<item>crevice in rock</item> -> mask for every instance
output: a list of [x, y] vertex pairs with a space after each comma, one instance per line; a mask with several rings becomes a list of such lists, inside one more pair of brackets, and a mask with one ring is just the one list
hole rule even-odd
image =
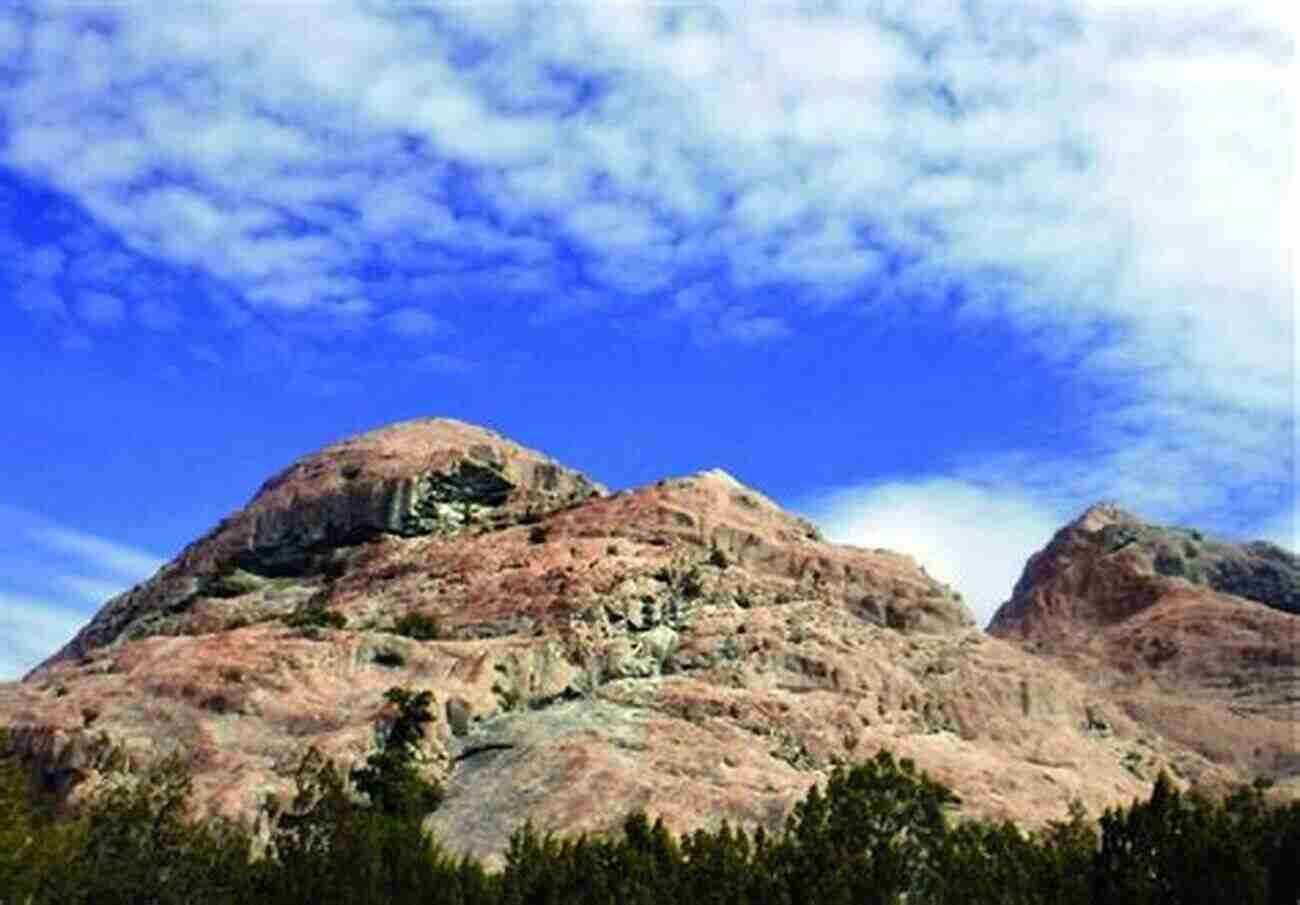
[[543, 710], [556, 705], [583, 699], [584, 695], [570, 684], [556, 694], [534, 698], [528, 702], [528, 710]]
[[491, 752], [511, 750], [516, 747], [515, 743], [503, 742], [487, 742], [471, 746], [455, 756], [452, 760], [452, 764], [458, 764], [478, 755]]

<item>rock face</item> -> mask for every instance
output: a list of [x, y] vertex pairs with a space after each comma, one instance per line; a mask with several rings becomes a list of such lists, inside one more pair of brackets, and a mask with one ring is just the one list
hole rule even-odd
[[[299, 579], [299, 588], [314, 588], [321, 580], [346, 571], [348, 560], [368, 541], [384, 536], [411, 537], [454, 534], [468, 524], [513, 524], [522, 514], [547, 511], [605, 494], [605, 489], [587, 478], [485, 429], [444, 418], [396, 424], [352, 438], [305, 457], [266, 482], [248, 505], [188, 548], [150, 580], [110, 601], [69, 644], [44, 664], [86, 656], [89, 651], [123, 637], [186, 633], [198, 626], [213, 628], [221, 611], [242, 622], [279, 614], [299, 601], [291, 594], [261, 595], [256, 608], [245, 598], [274, 579]], [[212, 600], [240, 599], [237, 605], [220, 607]]]
[[1287, 614], [1300, 615], [1300, 558], [1266, 541], [1237, 545], [1214, 541], [1195, 529], [1152, 526], [1112, 504], [1097, 504], [1057, 533], [1048, 546], [1030, 559], [1007, 604], [995, 614], [989, 632], [1002, 636], [1025, 638], [1078, 636], [1081, 624], [1100, 629], [1123, 621], [1154, 603], [1161, 593], [1183, 585], [1163, 579], [1178, 579], [1194, 588], [1255, 602]]
[[1152, 526], [1110, 504], [1096, 505], [1058, 532], [1048, 545], [1030, 559], [1011, 599], [998, 610], [988, 628], [991, 635], [1015, 641], [1090, 681], [1133, 718], [1216, 763], [1243, 773], [1266, 773], [1294, 784], [1300, 761], [1300, 558], [1268, 542], [1235, 545], [1215, 541], [1192, 529]]
[[[970, 812], [1036, 822], [1062, 816], [1074, 797], [1096, 809], [1141, 794], [1159, 766], [1208, 784], [1250, 777], [1250, 766], [1153, 729], [1147, 713], [1071, 667], [1022, 649], [1032, 634], [1015, 634], [1010, 615], [999, 626], [1015, 643], [980, 633], [959, 597], [902, 554], [825, 543], [812, 525], [717, 470], [610, 495], [594, 482], [493, 433], [455, 422], [434, 420], [394, 425], [307, 456], [267, 483], [251, 502], [140, 586], [110, 602], [69, 645], [19, 683], [0, 684], [0, 723], [14, 726], [15, 745], [60, 789], [92, 787], [109, 738], [140, 760], [180, 747], [190, 752], [202, 808], [252, 819], [268, 794], [287, 794], [293, 769], [309, 745], [344, 761], [360, 761], [371, 750], [387, 687], [432, 690], [439, 719], [426, 729], [427, 771], [445, 783], [449, 796], [430, 822], [448, 845], [492, 857], [523, 819], [560, 831], [609, 828], [642, 806], [681, 831], [729, 820], [772, 824], [835, 764], [868, 758], [886, 745], [956, 787]], [[1051, 597], [1063, 612], [1111, 611], [1101, 595], [1087, 603]], [[1267, 769], [1291, 774], [1278, 740]], [[1030, 596], [1054, 574], [1040, 554], [1043, 579], [1022, 585]], [[1252, 619], [1297, 618], [1253, 604]], [[1069, 594], [1100, 593], [1103, 582]]]

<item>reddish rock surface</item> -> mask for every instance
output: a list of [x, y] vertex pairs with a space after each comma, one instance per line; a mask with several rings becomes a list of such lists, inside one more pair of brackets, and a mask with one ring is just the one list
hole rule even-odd
[[[80, 633], [45, 664], [81, 657], [93, 649], [122, 638], [220, 628], [222, 615], [244, 622], [282, 613], [300, 601], [292, 591], [313, 588], [347, 570], [361, 543], [387, 536], [410, 537], [453, 535], [470, 523], [499, 525], [605, 494], [603, 486], [491, 431], [449, 419], [428, 419], [396, 424], [345, 440], [300, 459], [265, 483], [247, 507], [223, 521], [145, 583], [110, 601]], [[265, 579], [282, 579], [278, 593], [265, 593]], [[227, 598], [239, 601], [225, 608], [214, 603]], [[253, 606], [247, 591], [261, 591]]]
[[1265, 775], [1300, 793], [1300, 559], [1271, 543], [1232, 545], [1208, 539], [1198, 530], [1152, 526], [1113, 505], [1101, 503], [1064, 528], [1028, 563], [1011, 599], [993, 616], [989, 634], [1016, 642], [1096, 686], [1133, 719], [1236, 775]]
[[[350, 763], [371, 749], [386, 689], [396, 684], [435, 693], [438, 719], [427, 732], [428, 770], [450, 793], [430, 823], [451, 846], [492, 856], [524, 819], [561, 832], [611, 827], [632, 808], [645, 807], [679, 830], [730, 820], [771, 824], [833, 765], [870, 757], [885, 745], [957, 788], [969, 813], [1014, 817], [1032, 824], [1063, 815], [1074, 797], [1096, 810], [1143, 793], [1160, 766], [1206, 784], [1249, 778], [1254, 767], [1294, 774], [1281, 733], [1250, 757], [1263, 716], [1248, 714], [1196, 740], [1171, 729], [1187, 698], [1143, 689], [1145, 646], [1133, 648], [1135, 692], [1111, 681], [1098, 685], [1068, 657], [1063, 666], [1020, 647], [1054, 636], [1047, 620], [1008, 616], [998, 625], [1016, 644], [980, 633], [957, 596], [904, 555], [824, 543], [815, 528], [718, 470], [609, 495], [595, 482], [488, 431], [452, 421], [426, 420], [387, 427], [307, 456], [267, 483], [250, 504], [191, 546], [149, 581], [110, 602], [67, 647], [19, 683], [0, 684], [0, 723], [15, 727], [15, 745], [64, 790], [93, 787], [107, 737], [143, 760], [180, 746], [191, 753], [201, 807], [253, 819], [267, 794], [286, 794], [294, 767], [309, 745]], [[1239, 661], [1285, 614], [1257, 606], [1241, 617]], [[347, 619], [342, 629], [290, 627], [285, 619], [327, 609]], [[398, 620], [414, 612], [437, 623], [436, 640], [397, 635]], [[1101, 588], [1130, 588], [1119, 574], [1087, 585], [1091, 608], [1111, 613]], [[1019, 601], [1055, 575], [1041, 555]], [[1085, 603], [1043, 592], [1052, 607], [1078, 615]], [[1240, 601], [1213, 595], [1208, 604], [1242, 612]], [[1252, 701], [1276, 693], [1251, 685]]]

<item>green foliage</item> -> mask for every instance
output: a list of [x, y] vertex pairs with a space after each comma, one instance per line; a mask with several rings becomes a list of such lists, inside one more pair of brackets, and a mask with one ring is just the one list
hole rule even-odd
[[142, 901], [167, 905], [206, 905], [241, 900], [248, 890], [251, 838], [241, 829], [218, 819], [199, 822], [188, 819], [187, 807], [191, 784], [188, 767], [182, 756], [172, 755], [139, 774], [110, 773], [105, 786], [62, 841], [63, 857], [57, 868], [44, 871], [35, 884], [35, 901], [103, 905], [133, 905]]
[[1156, 780], [1150, 800], [1106, 812], [1101, 819], [1101, 843], [1095, 865], [1094, 901], [1104, 905], [1186, 902], [1201, 905], [1233, 905], [1244, 902], [1295, 902], [1300, 892], [1295, 866], [1300, 854], [1300, 802], [1276, 811], [1268, 807], [1259, 788], [1243, 789], [1222, 802], [1214, 802], [1196, 793], [1182, 794], [1163, 771]]
[[950, 830], [937, 863], [942, 867], [932, 873], [927, 901], [936, 905], [966, 905], [973, 902], [1006, 905], [1037, 905], [1047, 901], [1057, 905], [1087, 905], [1091, 902], [1088, 872], [1095, 847], [1095, 835], [1074, 833], [1073, 824], [1064, 830], [1052, 829], [1047, 835], [1029, 836], [1007, 821], [1001, 824], [970, 820]]
[[362, 804], [349, 793], [345, 773], [312, 749], [301, 763], [295, 776], [296, 795], [287, 813], [277, 814], [267, 856], [261, 867], [259, 901], [311, 905], [351, 905], [355, 903], [495, 903], [493, 881], [478, 863], [449, 855], [421, 827], [423, 812], [403, 806], [386, 809]]
[[698, 562], [689, 564], [679, 560], [670, 564], [666, 564], [658, 568], [653, 575], [655, 579], [666, 584], [684, 600], [692, 600], [698, 598], [703, 592], [703, 581]]
[[394, 633], [420, 641], [426, 641], [437, 640], [441, 635], [441, 628], [437, 619], [426, 614], [415, 612], [411, 612], [400, 618], [394, 625], [393, 629]]
[[347, 624], [347, 618], [342, 614], [333, 610], [313, 608], [298, 608], [283, 619], [288, 627], [300, 628], [344, 629]]
[[413, 692], [394, 686], [385, 693], [386, 700], [397, 708], [397, 714], [381, 733], [379, 749], [368, 758], [366, 766], [352, 771], [351, 777], [358, 790], [367, 796], [372, 806], [387, 815], [421, 818], [439, 805], [443, 794], [440, 786], [424, 779], [417, 771], [423, 739], [423, 726], [434, 720], [430, 710], [433, 699], [430, 691]]
[[[432, 721], [432, 694], [393, 687], [384, 696], [397, 712], [380, 730], [378, 750], [348, 776], [312, 748], [295, 774], [295, 797], [287, 813], [277, 814], [271, 839], [272, 867], [267, 876], [268, 901], [312, 903], [488, 902], [489, 880], [481, 865], [446, 854], [422, 829], [422, 819], [442, 801], [441, 787], [422, 778], [417, 772], [424, 725]], [[366, 802], [357, 801], [348, 790], [349, 777]]]
[[[36, 801], [29, 777], [22, 766], [10, 759], [0, 760], [0, 890], [11, 890], [10, 895], [22, 898], [31, 893], [40, 853], [37, 848]], [[0, 731], [0, 751], [8, 747], [8, 733]]]
[[896, 761], [890, 753], [882, 750], [874, 759], [849, 769], [836, 768], [823, 795], [816, 786], [794, 809], [777, 850], [778, 869], [788, 888], [807, 890], [813, 901], [828, 903], [892, 903], [899, 895], [929, 889], [940, 866], [946, 830], [945, 808], [958, 802], [949, 790], [917, 771], [910, 760]]
[[1276, 804], [1258, 787], [1244, 788], [1220, 802], [1177, 790], [1166, 776], [1157, 780], [1148, 800], [1108, 811], [1095, 823], [1075, 804], [1069, 818], [1028, 834], [1008, 822], [950, 821], [951, 791], [888, 753], [834, 773], [796, 805], [781, 830], [703, 829], [678, 837], [639, 811], [628, 816], [617, 833], [561, 837], [525, 824], [511, 837], [503, 869], [492, 874], [471, 858], [453, 856], [422, 829], [422, 819], [441, 794], [416, 774], [424, 728], [431, 720], [432, 694], [393, 688], [385, 696], [391, 708], [374, 755], [350, 774], [311, 749], [294, 775], [295, 796], [284, 809], [268, 805], [269, 835], [255, 857], [251, 833], [218, 820], [193, 821], [186, 812], [191, 780], [184, 760], [171, 758], [136, 776], [115, 772], [81, 816], [56, 820], [32, 778], [15, 760], [0, 758], [0, 903], [34, 905], [143, 903], [201, 905], [212, 903], [499, 905], [773, 905], [889, 903], [893, 905], [1142, 905], [1157, 902], [1173, 905], [1294, 905], [1300, 894], [1300, 802]]

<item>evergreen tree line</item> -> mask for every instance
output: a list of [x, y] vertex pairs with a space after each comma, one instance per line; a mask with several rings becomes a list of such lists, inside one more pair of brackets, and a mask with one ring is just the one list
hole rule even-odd
[[511, 836], [503, 869], [490, 871], [473, 858], [456, 855], [422, 829], [422, 818], [441, 801], [441, 790], [418, 774], [420, 727], [429, 721], [430, 696], [393, 688], [387, 695], [398, 711], [368, 763], [347, 773], [313, 751], [300, 763], [293, 802], [268, 812], [272, 829], [259, 840], [244, 827], [217, 819], [187, 820], [190, 774], [179, 757], [155, 765], [130, 782], [109, 783], [76, 817], [58, 817], [26, 769], [12, 759], [0, 761], [0, 905], [207, 905], [211, 903], [494, 905], [746, 905], [906, 903], [910, 905], [1056, 905], [1296, 905], [1300, 900], [1300, 802], [1273, 803], [1257, 785], [1218, 800], [1180, 791], [1162, 774], [1146, 799], [1106, 811], [1095, 823], [1074, 807], [1069, 818], [1028, 834], [1009, 822], [952, 819], [953, 792], [885, 751], [870, 761], [838, 770], [796, 804], [780, 831], [728, 826], [677, 836], [642, 813], [631, 814], [616, 834], [557, 836], [524, 824]]

